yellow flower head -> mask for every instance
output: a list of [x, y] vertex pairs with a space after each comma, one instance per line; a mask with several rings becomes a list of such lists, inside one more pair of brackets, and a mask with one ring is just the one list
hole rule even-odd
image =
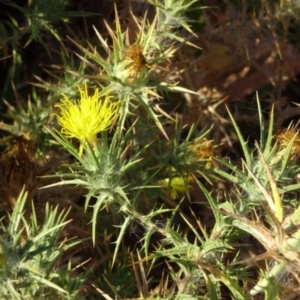
[[80, 95], [80, 99], [79, 103], [73, 103], [63, 94], [64, 98], [59, 105], [55, 105], [60, 109], [61, 114], [57, 115], [57, 119], [62, 128], [61, 132], [68, 138], [77, 138], [81, 143], [79, 154], [82, 154], [84, 144], [87, 142], [93, 144], [97, 137], [97, 133], [108, 129], [116, 118], [117, 110], [117, 103], [110, 103], [110, 96], [106, 96], [104, 100], [99, 101], [99, 91], [97, 88], [93, 96], [88, 95], [87, 87], [85, 84], [84, 88], [79, 88]]
[[175, 176], [170, 179], [169, 178], [165, 178], [165, 179], [160, 181], [159, 184], [160, 185], [168, 189], [170, 193], [171, 199], [175, 199], [180, 195], [178, 194], [187, 193], [190, 187], [190, 183], [194, 182], [194, 178], [191, 176]]

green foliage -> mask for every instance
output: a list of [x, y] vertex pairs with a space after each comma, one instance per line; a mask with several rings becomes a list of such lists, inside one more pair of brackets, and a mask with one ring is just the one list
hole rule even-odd
[[[59, 237], [63, 228], [69, 221], [66, 221], [67, 213], [61, 212], [59, 215], [57, 210], [46, 206], [43, 224], [40, 227], [34, 208], [30, 217], [30, 221], [27, 221], [24, 215], [24, 208], [27, 196], [27, 193], [22, 191], [10, 216], [8, 225], [3, 225], [1, 235], [1, 266], [0, 270], [1, 284], [1, 298], [5, 299], [7, 298], [22, 299], [42, 297], [46, 297], [50, 299], [54, 297], [59, 297], [62, 299], [70, 299], [69, 292], [73, 295], [72, 299], [75, 299], [79, 287], [76, 281], [80, 283], [80, 279], [67, 278], [66, 275], [56, 271], [55, 266], [64, 251], [78, 244], [78, 241], [60, 241]], [[62, 288], [56, 283], [62, 280], [63, 276], [65, 283]], [[69, 287], [69, 291], [64, 289]]]
[[2, 37], [1, 35], [2, 45], [12, 45], [14, 49], [19, 46], [19, 42], [23, 36], [28, 36], [25, 46], [26, 46], [34, 40], [38, 40], [42, 45], [46, 46], [44, 39], [45, 32], [52, 34], [56, 39], [61, 40], [61, 38], [58, 33], [55, 25], [59, 22], [68, 22], [71, 17], [83, 15], [82, 13], [78, 13], [67, 10], [68, 5], [70, 4], [70, 0], [61, 0], [48, 3], [42, 0], [29, 1], [28, 7], [23, 7], [15, 3], [15, 1], [5, 1], [8, 10], [10, 8], [25, 18], [24, 22], [20, 22], [17, 18], [10, 17], [10, 20], [4, 23], [1, 27]]

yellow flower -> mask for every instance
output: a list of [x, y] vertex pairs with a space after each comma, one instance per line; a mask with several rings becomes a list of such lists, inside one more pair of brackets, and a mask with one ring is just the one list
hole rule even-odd
[[174, 177], [170, 178], [172, 179], [166, 178], [165, 179], [160, 181], [159, 184], [163, 187], [167, 188], [168, 189], [170, 193], [171, 199], [175, 199], [178, 198], [179, 194], [186, 193], [187, 193], [190, 187], [190, 183], [194, 182], [194, 178], [191, 176], [178, 176]]
[[99, 101], [99, 90], [96, 88], [94, 95], [90, 96], [88, 94], [87, 87], [85, 84], [84, 88], [79, 88], [80, 96], [80, 101], [75, 104], [72, 102], [63, 94], [64, 98], [59, 105], [55, 105], [61, 110], [61, 115], [57, 115], [57, 119], [62, 128], [61, 132], [68, 138], [77, 138], [81, 143], [79, 153], [82, 156], [83, 147], [86, 142], [93, 144], [98, 136], [96, 134], [109, 128], [115, 119], [117, 114], [117, 103], [110, 103], [110, 96], [106, 96], [104, 100]]

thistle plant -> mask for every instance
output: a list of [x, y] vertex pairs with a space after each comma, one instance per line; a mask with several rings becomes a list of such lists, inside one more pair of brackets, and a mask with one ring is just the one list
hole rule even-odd
[[[299, 213], [298, 195], [297, 191], [300, 187], [296, 180], [300, 170], [298, 166], [299, 136], [298, 131], [291, 128], [274, 135], [273, 130], [274, 113], [272, 109], [270, 116], [269, 127], [265, 129], [265, 124], [258, 101], [258, 109], [260, 117], [261, 135], [260, 142], [256, 144], [256, 149], [250, 149], [243, 137], [235, 121], [230, 115], [244, 152], [245, 159], [241, 170], [227, 162], [223, 161], [224, 165], [233, 171], [232, 175], [219, 169], [214, 170], [235, 184], [236, 190], [235, 196], [219, 206], [227, 220], [234, 227], [255, 238], [266, 251], [260, 257], [266, 261], [267, 268], [261, 270], [260, 277], [256, 284], [249, 292], [249, 298], [261, 293], [265, 293], [265, 299], [275, 299], [283, 297], [290, 287], [279, 283], [286, 281], [292, 282], [294, 274], [299, 263], [299, 232], [297, 228]], [[275, 281], [278, 288], [274, 289]]]
[[[152, 142], [153, 136], [147, 142], [137, 141], [135, 135], [140, 134], [137, 126], [145, 126], [148, 122], [148, 116], [150, 116], [164, 136], [168, 139], [159, 117], [153, 108], [152, 98], [158, 98], [158, 89], [178, 91], [188, 91], [175, 85], [157, 80], [152, 74], [156, 66], [172, 57], [175, 49], [172, 45], [176, 35], [168, 37], [171, 43], [159, 43], [160, 29], [165, 22], [161, 20], [163, 12], [158, 4], [158, 12], [152, 23], [148, 24], [146, 16], [141, 21], [135, 18], [136, 23], [139, 29], [135, 42], [129, 45], [128, 32], [122, 30], [119, 18], [116, 11], [116, 25], [115, 32], [107, 23], [106, 26], [113, 43], [112, 49], [96, 29], [96, 33], [103, 49], [107, 52], [107, 57], [103, 58], [95, 47], [90, 47], [92, 51], [81, 46], [77, 45], [86, 56], [80, 58], [97, 73], [90, 78], [95, 82], [104, 84], [101, 88], [101, 95], [115, 103], [105, 108], [106, 103], [101, 106], [97, 89], [91, 99], [81, 92], [81, 103], [72, 105], [67, 98], [57, 106], [61, 110], [57, 114], [59, 123], [62, 127], [61, 134], [55, 133], [55, 137], [76, 157], [81, 157], [84, 147], [87, 155], [80, 160], [85, 170], [90, 172], [94, 167], [106, 181], [105, 188], [111, 191], [117, 187], [122, 191], [122, 199], [127, 199], [123, 196], [126, 194], [120, 186], [121, 182], [113, 183], [108, 181], [114, 169], [118, 176], [113, 177], [125, 177], [123, 170], [128, 170], [137, 161], [141, 160], [145, 150], [134, 146], [129, 148], [130, 143], [143, 145], [147, 149]], [[170, 29], [174, 24], [174, 18], [178, 17], [178, 24], [183, 24], [180, 16], [190, 4], [180, 1], [174, 11], [172, 21], [170, 18]], [[104, 132], [96, 142], [97, 133], [108, 128], [116, 113], [116, 101], [119, 105], [118, 109], [120, 118], [115, 124], [111, 138]], [[64, 136], [77, 138], [81, 145], [78, 153], [73, 149]], [[156, 168], [154, 174], [161, 170], [163, 174], [170, 166]], [[95, 127], [85, 120], [95, 117]], [[160, 182], [167, 182], [168, 178], [164, 181], [156, 180], [154, 187], [161, 187]], [[102, 199], [96, 205], [98, 211], [102, 206]], [[127, 159], [127, 151], [131, 153], [134, 148], [134, 154]], [[135, 122], [131, 115], [139, 115]], [[99, 192], [91, 194], [99, 198]], [[187, 175], [188, 181], [191, 181], [191, 175]], [[151, 61], [146, 58], [153, 54]], [[179, 171], [184, 175], [184, 169]], [[117, 156], [120, 162], [115, 161]], [[97, 218], [93, 216], [94, 223]], [[95, 112], [93, 105], [97, 107]], [[126, 179], [123, 184], [127, 185]], [[128, 205], [129, 201], [123, 202]], [[143, 117], [146, 111], [146, 118]], [[180, 186], [181, 191], [185, 190]]]
[[[167, 208], [161, 199], [168, 197], [173, 201], [185, 196], [189, 199], [189, 191], [199, 178], [209, 181], [214, 176], [210, 169], [213, 164], [213, 147], [207, 137], [211, 130], [204, 129], [197, 135], [194, 126], [189, 130], [186, 138], [182, 139], [183, 126], [177, 121], [173, 133], [167, 134], [162, 121], [171, 117], [158, 106], [154, 105], [160, 90], [184, 92], [191, 92], [172, 83], [163, 82], [154, 76], [159, 64], [171, 58], [175, 51], [175, 42], [184, 41], [176, 36], [176, 32], [165, 36], [161, 29], [162, 24], [169, 22], [169, 28], [176, 28], [180, 25], [188, 26], [179, 15], [190, 5], [185, 1], [178, 1], [170, 17], [169, 13], [173, 8], [170, 1], [167, 12], [156, 5], [158, 11], [152, 23], [148, 25], [146, 17], [141, 21], [134, 19], [139, 29], [135, 43], [129, 44], [126, 31], [122, 31], [117, 12], [115, 32], [106, 24], [113, 43], [112, 49], [101, 35], [95, 31], [108, 57], [103, 58], [94, 46], [89, 49], [77, 45], [85, 55], [80, 58], [95, 71], [95, 75], [89, 76], [90, 80], [89, 88], [85, 87], [85, 92], [81, 92], [81, 101], [73, 104], [66, 97], [58, 106], [57, 119], [62, 128], [58, 131], [49, 129], [54, 138], [75, 158], [75, 164], [66, 164], [63, 169], [54, 176], [62, 178], [60, 182], [47, 186], [46, 188], [62, 185], [78, 185], [86, 187], [85, 212], [92, 210], [92, 236], [94, 245], [97, 245], [101, 211], [105, 209], [114, 215], [118, 215], [119, 234], [116, 238], [112, 264], [116, 263], [123, 240], [132, 223], [136, 222], [142, 226], [144, 232], [141, 240], [146, 260], [155, 260], [163, 256], [173, 264], [177, 264], [183, 271], [182, 275], [173, 273], [173, 281], [178, 276], [186, 280], [186, 286], [178, 286], [178, 297], [196, 296], [202, 289], [203, 294], [219, 295], [220, 291], [217, 285], [215, 289], [204, 287], [206, 278], [205, 272], [212, 272], [210, 280], [216, 283], [219, 277], [212, 274], [222, 262], [220, 253], [227, 253], [229, 248], [226, 241], [229, 232], [224, 222], [220, 220], [215, 228], [213, 242], [203, 229], [204, 238], [194, 230], [190, 220], [184, 219], [185, 224], [195, 235], [195, 243], [191, 243], [179, 230], [174, 229], [174, 219], [180, 208], [180, 204], [174, 204], [175, 209]], [[222, 273], [222, 281], [236, 294], [242, 293], [229, 276]], [[160, 246], [154, 253], [150, 253], [151, 242], [156, 233], [162, 236]], [[95, 83], [101, 85], [101, 92], [95, 91], [92, 97], [87, 97], [87, 92]], [[79, 151], [68, 138], [76, 138], [81, 144]], [[201, 268], [205, 271], [198, 270], [197, 259], [202, 256]], [[112, 103], [102, 105], [101, 96]], [[143, 296], [150, 296], [149, 292], [144, 291]], [[215, 267], [207, 268], [212, 261]], [[117, 102], [119, 118], [115, 118], [117, 113]], [[172, 214], [168, 219], [167, 214]], [[110, 132], [106, 131], [110, 127]]]
[[[172, 18], [161, 19], [166, 10], [161, 10], [161, 6], [157, 4], [157, 13], [151, 23], [147, 22], [146, 14], [142, 20], [133, 17], [139, 30], [137, 34], [134, 42], [130, 45], [128, 34], [128, 30], [122, 30], [119, 18], [117, 11], [115, 11], [115, 31], [106, 22], [105, 25], [113, 43], [112, 49], [98, 31], [94, 28], [103, 50], [105, 50], [107, 57], [99, 54], [100, 51], [95, 47], [91, 46], [87, 49], [76, 43], [77, 47], [86, 55], [80, 58], [93, 70], [94, 75], [89, 75], [90, 78], [99, 83], [105, 83], [103, 90], [103, 94], [110, 93], [114, 93], [117, 99], [122, 100], [122, 127], [129, 115], [134, 114], [142, 115], [144, 110], [147, 116], [151, 118], [166, 137], [158, 112], [167, 115], [157, 105], [155, 110], [153, 105], [160, 97], [158, 93], [159, 90], [183, 92], [193, 93], [193, 92], [169, 82], [165, 82], [155, 78], [155, 73], [158, 69], [160, 64], [167, 61], [172, 58], [176, 50], [174, 41], [179, 38], [175, 33], [171, 34], [165, 38], [160, 30], [164, 24], [169, 24], [170, 28], [182, 25], [191, 32], [189, 26], [180, 19], [181, 14], [194, 2], [181, 1], [174, 7], [170, 4], [168, 11], [172, 13]], [[178, 20], [178, 24], [174, 25], [174, 20]]]
[[[35, 91], [26, 105], [16, 105], [6, 100], [10, 123], [1, 123], [1, 129], [8, 133], [21, 136], [18, 143], [4, 151], [0, 161], [2, 176], [1, 191], [8, 200], [12, 213], [4, 217], [2, 233], [0, 237], [0, 261], [1, 297], [20, 299], [42, 298], [53, 299], [196, 299], [283, 299], [297, 284], [299, 263], [299, 135], [296, 125], [275, 133], [273, 109], [267, 123], [257, 100], [260, 129], [260, 139], [251, 147], [229, 109], [228, 114], [242, 149], [243, 158], [238, 165], [223, 157], [223, 146], [216, 136], [214, 127], [201, 128], [202, 124], [212, 124], [205, 119], [196, 124], [185, 124], [185, 108], [168, 105], [170, 93], [176, 97], [187, 93], [199, 95], [179, 85], [174, 79], [173, 73], [180, 74], [186, 66], [178, 64], [179, 57], [174, 60], [176, 67], [171, 66], [177, 49], [183, 45], [193, 47], [189, 41], [194, 34], [187, 16], [188, 12], [199, 5], [199, 1], [175, 0], [152, 0], [147, 2], [154, 11], [141, 17], [131, 16], [136, 31], [126, 28], [115, 6], [113, 22], [104, 21], [105, 30], [94, 26], [97, 41], [89, 40], [88, 30], [80, 37], [73, 33], [61, 50], [62, 67], [52, 63], [53, 71], [47, 73], [52, 78], [36, 77], [39, 82], [35, 86], [44, 88], [47, 94], [39, 95]], [[23, 33], [29, 36], [26, 45], [36, 40], [43, 42], [43, 33], [48, 30], [62, 43], [61, 39], [52, 24], [60, 20], [65, 21], [69, 14], [63, 13], [68, 1], [61, 1], [48, 7], [39, 0], [28, 3], [28, 24], [32, 22], [32, 33], [26, 22]], [[207, 100], [207, 110], [211, 114], [218, 106], [211, 106]], [[48, 173], [45, 177], [40, 170], [48, 163]], [[80, 242], [71, 238], [77, 235], [87, 237]], [[70, 206], [68, 214], [72, 220], [67, 221], [67, 213], [61, 208]], [[48, 204], [48, 200], [60, 204], [54, 209]], [[16, 197], [24, 184], [27, 191]], [[44, 221], [40, 216], [40, 207], [45, 211]], [[51, 17], [50, 7], [58, 14]], [[74, 44], [78, 53], [72, 56]], [[29, 200], [33, 202], [30, 215]], [[5, 48], [12, 40], [5, 40]], [[52, 157], [60, 163], [52, 164]], [[16, 6], [8, 0], [8, 5]]]
[[[170, 199], [175, 200], [180, 195], [189, 194], [190, 184], [197, 184], [197, 177], [209, 179], [211, 161], [213, 160], [212, 147], [205, 137], [210, 131], [206, 130], [193, 140], [193, 127], [190, 131], [185, 141], [180, 141], [180, 130], [176, 131], [168, 145], [169, 151], [165, 151], [165, 139], [156, 143], [149, 143], [144, 146], [139, 138], [140, 134], [137, 130], [139, 119], [122, 135], [119, 127], [114, 128], [111, 136], [104, 131], [99, 136], [93, 143], [86, 142], [83, 154], [75, 148], [65, 136], [63, 128], [61, 133], [50, 131], [56, 140], [75, 157], [77, 163], [65, 165], [67, 172], [54, 175], [61, 177], [62, 181], [51, 185], [80, 185], [88, 189], [84, 208], [88, 211], [92, 207], [92, 233], [94, 244], [98, 243], [97, 232], [102, 229], [98, 226], [101, 211], [105, 208], [113, 214], [122, 214], [124, 219], [120, 226], [120, 231], [117, 238], [112, 263], [116, 262], [121, 245], [127, 230], [134, 221], [142, 225], [145, 231], [142, 240], [146, 260], [154, 260], [161, 257], [166, 257], [179, 266], [184, 272], [187, 283], [185, 288], [181, 287], [180, 295], [198, 295], [199, 287], [195, 288], [200, 281], [204, 285], [205, 277], [202, 271], [196, 270], [197, 260], [201, 258], [201, 266], [209, 272], [218, 272], [212, 267], [206, 267], [210, 263], [214, 263], [216, 267], [221, 263], [221, 256], [216, 252], [227, 253], [230, 247], [226, 240], [229, 233], [226, 223], [220, 219], [220, 213], [216, 212], [217, 224], [211, 237], [204, 231], [205, 238], [201, 237], [188, 221], [184, 219], [187, 225], [195, 234], [197, 242], [193, 244], [178, 231], [173, 228], [173, 220], [180, 206], [175, 204], [175, 211], [162, 207], [155, 208], [158, 197], [165, 197], [166, 192], [170, 193]], [[156, 232], [163, 236], [160, 248], [153, 253], [149, 253], [150, 242]], [[242, 294], [241, 290], [234, 283], [230, 276], [222, 273], [222, 280], [236, 294]], [[165, 225], [159, 226], [159, 222], [165, 214], [172, 214]], [[214, 283], [218, 281], [218, 276], [212, 274], [211, 279]], [[155, 126], [153, 132], [155, 136], [160, 130]], [[165, 163], [155, 157], [165, 157]], [[145, 201], [150, 208], [145, 210]], [[217, 285], [214, 293], [219, 294]], [[207, 289], [203, 287], [204, 293], [207, 293]], [[61, 123], [63, 124], [72, 124], [73, 122]], [[178, 260], [173, 256], [179, 255]], [[168, 245], [169, 250], [164, 249]], [[174, 274], [174, 280], [178, 275]], [[94, 204], [91, 204], [94, 197]], [[241, 274], [245, 271], [241, 270]]]
[[[2, 299], [25, 299], [45, 297], [48, 299], [74, 299], [79, 292], [79, 287], [83, 280], [83, 275], [76, 279], [68, 278], [56, 268], [58, 261], [63, 253], [69, 248], [79, 243], [76, 241], [60, 240], [60, 236], [63, 229], [70, 221], [66, 221], [67, 212], [58, 213], [57, 208], [53, 209], [47, 204], [43, 223], [41, 226], [34, 207], [29, 221], [26, 220], [24, 209], [27, 197], [27, 193], [23, 190], [20, 194], [13, 211], [9, 218], [9, 223], [6, 219], [2, 220], [2, 227], [0, 239], [1, 244], [0, 263], [0, 272], [1, 288], [0, 295]], [[63, 288], [57, 282], [66, 280]], [[69, 286], [69, 290], [64, 289]], [[72, 294], [74, 298], [69, 298]]]

